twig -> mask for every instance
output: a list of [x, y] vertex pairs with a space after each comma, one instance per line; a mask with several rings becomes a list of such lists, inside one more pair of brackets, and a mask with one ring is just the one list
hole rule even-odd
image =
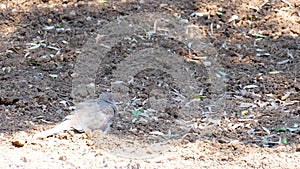
[[153, 26], [153, 30], [149, 31], [146, 33], [147, 39], [151, 39], [151, 37], [155, 32], [156, 34], [157, 26], [157, 19], [156, 19]]
[[292, 7], [291, 3], [286, 0], [281, 0], [282, 2], [287, 4], [291, 9]]
[[269, 4], [269, 0], [267, 0], [261, 4], [259, 8], [263, 8], [263, 6], [265, 6], [268, 2]]
[[214, 34], [213, 29], [213, 23], [211, 23], [210, 27], [211, 33], [212, 36]]

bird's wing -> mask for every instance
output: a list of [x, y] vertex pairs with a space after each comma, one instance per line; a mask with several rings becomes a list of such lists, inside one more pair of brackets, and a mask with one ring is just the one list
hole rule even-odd
[[[85, 129], [83, 130], [89, 129], [93, 130], [98, 129], [104, 130], [106, 129], [113, 118], [114, 116], [114, 110], [110, 104], [100, 104], [102, 105], [96, 104], [92, 104], [88, 103], [84, 105], [82, 103], [81, 105], [82, 107], [75, 112], [77, 113], [73, 114], [78, 118], [81, 128]], [[78, 129], [76, 128], [75, 128], [76, 130]]]

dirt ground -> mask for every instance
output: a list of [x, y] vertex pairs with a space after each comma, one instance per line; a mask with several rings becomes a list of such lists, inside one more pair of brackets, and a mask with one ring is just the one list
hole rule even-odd
[[[300, 168], [300, 82], [300, 2], [296, 0], [244, 0], [214, 1], [210, 0], [186, 1], [149, 0], [129, 1], [104, 1], [48, 0], [5, 0], [0, 2], [0, 142], [0, 168], [186, 168]], [[75, 103], [90, 98], [96, 98], [101, 92], [112, 92], [120, 110], [107, 135], [100, 131], [94, 131], [91, 140], [85, 134], [71, 131], [39, 140], [32, 139], [33, 135], [56, 125], [72, 112]]]

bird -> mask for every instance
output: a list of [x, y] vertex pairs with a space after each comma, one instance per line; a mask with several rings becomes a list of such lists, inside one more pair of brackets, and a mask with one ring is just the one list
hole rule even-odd
[[92, 137], [92, 130], [96, 130], [98, 129], [104, 131], [104, 133], [107, 133], [118, 111], [115, 101], [111, 93], [101, 93], [98, 99], [93, 99], [87, 100], [83, 102], [75, 104], [76, 109], [74, 113], [70, 115], [65, 118], [66, 120], [51, 129], [38, 133], [33, 136], [34, 139], [41, 138], [45, 138], [49, 136], [54, 135], [70, 130], [74, 130], [80, 132], [85, 132], [89, 139]]

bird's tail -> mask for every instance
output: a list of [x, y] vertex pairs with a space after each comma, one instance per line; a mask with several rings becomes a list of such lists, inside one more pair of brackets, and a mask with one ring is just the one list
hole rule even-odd
[[41, 138], [45, 138], [49, 136], [58, 134], [71, 129], [70, 121], [68, 120], [67, 120], [63, 122], [51, 129], [43, 131], [43, 132], [38, 133], [33, 136], [34, 139]]

